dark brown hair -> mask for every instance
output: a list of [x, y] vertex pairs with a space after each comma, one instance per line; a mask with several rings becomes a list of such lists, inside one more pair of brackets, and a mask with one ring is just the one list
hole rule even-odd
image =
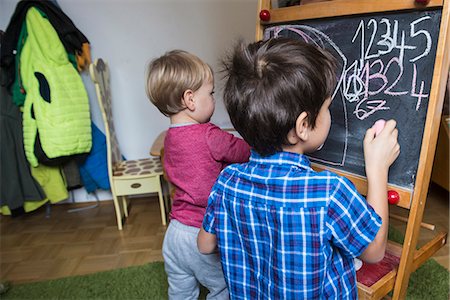
[[224, 102], [232, 123], [236, 129], [255, 151], [264, 156], [270, 155], [282, 150], [282, 145], [288, 145], [287, 134], [295, 125], [296, 120], [302, 112], [307, 112], [309, 124], [313, 129], [320, 109], [325, 100], [331, 96], [336, 85], [335, 60], [330, 53], [314, 46], [300, 41], [286, 38], [275, 38], [265, 41], [261, 41], [245, 45], [242, 41], [238, 42], [231, 56], [224, 61], [226, 83], [224, 91]]

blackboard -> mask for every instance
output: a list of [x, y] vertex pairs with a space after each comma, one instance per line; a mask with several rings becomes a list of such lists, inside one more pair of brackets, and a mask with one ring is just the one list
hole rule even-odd
[[363, 149], [363, 141], [366, 130], [378, 119], [396, 119], [399, 132], [399, 143], [401, 147], [401, 155], [391, 167], [388, 180], [390, 184], [413, 190], [417, 172], [433, 74], [442, 11], [438, 9], [344, 17], [273, 24], [264, 28], [264, 39], [281, 36], [299, 39], [327, 49], [337, 58], [339, 64], [338, 73], [338, 83], [334, 93], [331, 107], [332, 123], [329, 136], [322, 149], [310, 155], [312, 161], [344, 171], [359, 175], [365, 176]]

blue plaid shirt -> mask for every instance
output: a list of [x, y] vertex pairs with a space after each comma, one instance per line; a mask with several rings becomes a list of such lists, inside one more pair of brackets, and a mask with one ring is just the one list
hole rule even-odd
[[262, 157], [252, 151], [249, 163], [231, 165], [222, 171], [211, 192], [203, 226], [206, 231], [216, 235], [225, 278], [232, 299], [357, 299], [356, 274], [352, 259], [361, 254], [375, 237], [381, 225], [381, 219], [358, 192], [350, 181], [329, 171], [315, 172], [306, 156], [287, 152], [283, 152], [267, 157]]

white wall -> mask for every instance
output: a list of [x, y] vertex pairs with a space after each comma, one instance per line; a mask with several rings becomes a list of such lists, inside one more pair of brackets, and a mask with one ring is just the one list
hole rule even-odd
[[[237, 38], [242, 38], [250, 42], [254, 40], [255, 36], [257, 0], [83, 0], [56, 0], [61, 8], [90, 41], [92, 58], [102, 57], [108, 61], [110, 65], [114, 121], [121, 150], [127, 159], [143, 158], [149, 155], [149, 150], [153, 141], [161, 131], [167, 129], [169, 122], [148, 100], [145, 93], [145, 77], [146, 67], [149, 61], [169, 50], [177, 48], [192, 52], [211, 65], [215, 72], [220, 71], [220, 60], [231, 48]], [[222, 127], [230, 127], [230, 122], [222, 101], [222, 75], [216, 73], [216, 110], [211, 121]], [[86, 72], [83, 79], [90, 98], [93, 121], [103, 130], [103, 126], [97, 104], [94, 89]], [[13, 13], [18, 0], [0, 0], [0, 29], [5, 30]], [[88, 199], [83, 191], [76, 191], [76, 202]], [[100, 198], [111, 198], [107, 194]]]

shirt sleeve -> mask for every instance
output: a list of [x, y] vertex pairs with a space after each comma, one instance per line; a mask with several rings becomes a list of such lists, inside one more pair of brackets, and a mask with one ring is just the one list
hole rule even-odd
[[232, 134], [221, 129], [215, 125], [211, 124], [206, 133], [206, 138], [207, 144], [211, 154], [216, 161], [227, 163], [239, 163], [248, 161], [250, 154], [250, 147], [243, 139], [236, 137]]
[[217, 189], [216, 185], [214, 185], [208, 199], [208, 203], [204, 217], [203, 223], [202, 225], [204, 230], [209, 233], [214, 234], [216, 234], [215, 225], [215, 217], [214, 213], [215, 209], [215, 205], [217, 205], [218, 197], [218, 193]]
[[364, 197], [359, 194], [354, 186], [349, 180], [344, 177], [338, 177], [336, 186], [331, 195], [328, 207], [327, 220], [326, 225], [329, 231], [329, 239], [334, 246], [340, 248], [343, 254], [350, 257], [358, 257], [374, 239], [378, 231], [381, 226], [382, 220], [368, 203]]

